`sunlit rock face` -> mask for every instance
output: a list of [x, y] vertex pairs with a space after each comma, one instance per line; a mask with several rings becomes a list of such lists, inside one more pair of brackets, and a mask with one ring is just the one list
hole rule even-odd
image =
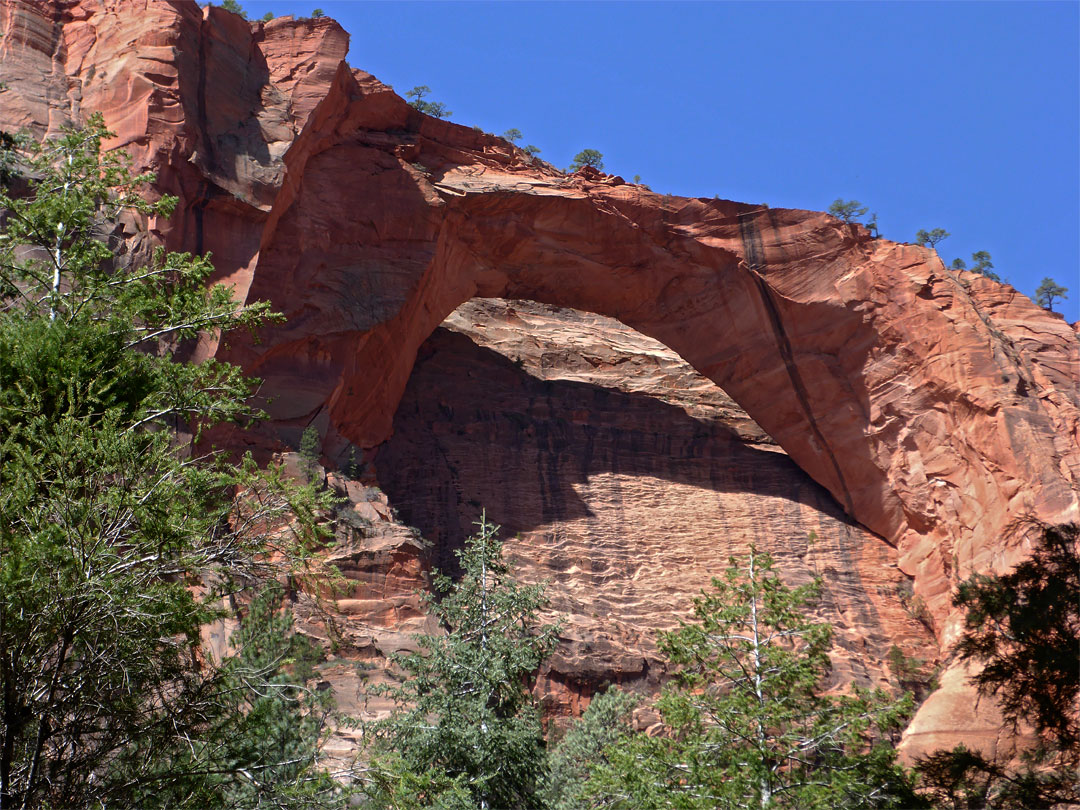
[[[550, 677], [587, 684], [629, 671], [651, 655], [639, 637], [651, 589], [678, 580], [683, 605], [732, 549], [756, 538], [773, 538], [794, 581], [811, 574], [818, 549], [805, 546], [808, 526], [826, 543], [848, 543], [831, 557], [834, 570], [863, 583], [835, 587], [836, 610], [847, 633], [870, 627], [859, 593], [875, 591], [861, 536], [884, 540], [880, 617], [914, 603], [944, 649], [959, 626], [949, 595], [957, 579], [977, 570], [1004, 570], [1030, 551], [1030, 537], [1009, 527], [1025, 514], [1051, 522], [1078, 519], [1080, 363], [1076, 330], [1005, 285], [946, 269], [933, 251], [878, 239], [821, 213], [667, 196], [589, 170], [568, 177], [495, 137], [419, 114], [380, 81], [343, 63], [348, 35], [330, 19], [248, 23], [222, 9], [190, 3], [0, 0], [0, 125], [44, 135], [100, 110], [138, 167], [157, 172], [156, 190], [180, 197], [173, 219], [127, 222], [130, 252], [156, 245], [213, 253], [219, 274], [243, 300], [268, 299], [289, 318], [253, 340], [238, 335], [200, 347], [262, 376], [272, 420], [259, 435], [229, 440], [269, 453], [294, 445], [307, 423], [321, 428], [325, 462], [340, 465], [357, 448], [393, 489], [413, 475], [444, 487], [449, 467], [425, 454], [438, 444], [405, 427], [410, 414], [458, 429], [456, 421], [402, 399], [413, 377], [450, 348], [495, 361], [497, 381], [526, 369], [503, 367], [469, 332], [431, 333], [460, 305], [478, 296], [529, 300], [606, 315], [663, 344], [731, 397], [776, 446], [728, 435], [703, 417], [675, 417], [668, 446], [647, 427], [685, 408], [626, 388], [600, 381], [526, 374], [518, 378], [524, 423], [474, 426], [507, 443], [489, 463], [504, 465], [503, 488], [474, 481], [463, 504], [400, 503], [441, 540], [458, 536], [476, 499], [537, 549], [535, 573], [593, 565], [580, 557], [623, 533], [597, 527], [602, 515], [637, 532], [636, 552], [662, 541], [684, 549], [668, 561], [613, 556], [563, 597], [569, 605], [591, 587], [626, 621], [604, 621], [613, 638], [609, 659], [568, 644]], [[958, 697], [965, 684], [950, 675], [950, 688], [926, 703], [916, 721], [919, 740], [945, 744], [979, 725]], [[539, 383], [603, 388], [577, 412], [615, 415], [590, 426], [596, 441], [586, 453], [589, 419], [556, 413]], [[664, 496], [617, 497], [650, 478], [664, 484]], [[788, 493], [770, 458], [805, 477]], [[739, 458], [742, 477], [717, 464], [725, 453]], [[698, 429], [717, 443], [699, 459]], [[462, 486], [479, 475], [459, 459]], [[909, 578], [913, 595], [898, 597], [893, 585]], [[601, 609], [573, 608], [599, 623]], [[755, 529], [737, 536], [728, 519]], [[445, 436], [449, 454], [467, 452]], [[787, 504], [779, 519], [766, 504]]]

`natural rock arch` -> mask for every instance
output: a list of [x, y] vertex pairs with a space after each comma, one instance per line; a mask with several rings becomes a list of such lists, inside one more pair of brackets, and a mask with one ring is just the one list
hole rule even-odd
[[[97, 0], [50, 4], [0, 0], [1, 56], [0, 122], [41, 135], [97, 109], [119, 133], [111, 145], [130, 149], [137, 167], [157, 171], [159, 190], [181, 197], [171, 221], [141, 223], [133, 243], [164, 242], [174, 249], [213, 250], [221, 278], [234, 284], [239, 298], [268, 298], [290, 318], [254, 343], [235, 335], [216, 350], [264, 377], [277, 427], [292, 427], [317, 413], [330, 424], [329, 438], [372, 447], [385, 437], [419, 343], [454, 306], [476, 294], [526, 297], [610, 314], [670, 346], [721, 386], [860, 522], [899, 548], [899, 563], [934, 614], [941, 641], [948, 644], [957, 624], [948, 600], [952, 583], [974, 570], [1004, 569], [1029, 552], [1022, 539], [1003, 536], [1012, 520], [1027, 513], [1051, 522], [1080, 519], [1080, 354], [1075, 329], [1005, 285], [946, 269], [931, 250], [885, 242], [819, 213], [661, 196], [598, 174], [563, 175], [495, 137], [421, 115], [373, 77], [344, 64], [348, 35], [329, 18], [251, 24], [223, 10], [190, 2], [148, 4], [136, 15]], [[921, 725], [947, 731], [943, 744], [956, 743], [956, 720]], [[963, 692], [963, 672], [951, 669], [942, 680]]]
[[[988, 567], [1006, 567], [1026, 549], [1001, 541], [1010, 520], [1026, 511], [1050, 520], [1075, 519], [1080, 475], [1077, 342], [1072, 328], [990, 281], [948, 272], [932, 250], [874, 239], [864, 230], [820, 214], [709, 200], [663, 197], [600, 175], [564, 177], [491, 149], [471, 131], [416, 116], [377, 88], [370, 99], [354, 83], [347, 102], [332, 91], [313, 116], [321, 125], [302, 134], [289, 155], [287, 180], [268, 220], [248, 299], [268, 298], [289, 317], [285, 325], [232, 355], [265, 380], [267, 393], [286, 392], [273, 415], [282, 420], [306, 419], [322, 408], [334, 433], [367, 448], [385, 440], [420, 344], [453, 309], [474, 296], [524, 298], [606, 314], [664, 343], [721, 387], [859, 522], [898, 547], [898, 565], [914, 579], [915, 596], [928, 606], [942, 644], [949, 644], [959, 621], [949, 600], [955, 579]], [[908, 751], [915, 753], [963, 741], [976, 746], [994, 734], [994, 718], [976, 718], [963, 670], [952, 668], [910, 726]], [[1041, 326], [1037, 355], [1014, 319]]]
[[288, 155], [285, 183], [270, 214], [247, 297], [268, 299], [289, 318], [255, 345], [235, 344], [228, 355], [265, 379], [269, 394], [288, 392], [270, 410], [281, 421], [306, 417], [323, 407], [333, 429], [356, 444], [372, 447], [385, 438], [418, 347], [444, 317], [472, 296], [524, 298], [606, 314], [669, 346], [728, 393], [859, 522], [900, 547], [900, 565], [916, 578], [916, 591], [944, 622], [952, 578], [1002, 560], [999, 537], [1010, 517], [1027, 510], [1055, 520], [1075, 513], [1076, 437], [1076, 340], [1069, 326], [1012, 295], [1007, 309], [1043, 326], [1053, 349], [1035, 357], [1010, 333], [998, 284], [948, 272], [933, 251], [871, 238], [865, 230], [819, 213], [659, 195], [598, 173], [566, 177], [535, 163], [491, 137], [418, 115], [383, 86], [342, 70]]

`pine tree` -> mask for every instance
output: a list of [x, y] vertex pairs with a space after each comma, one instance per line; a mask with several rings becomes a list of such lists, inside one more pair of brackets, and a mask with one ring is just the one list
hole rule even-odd
[[1058, 284], [1051, 277], [1045, 277], [1035, 292], [1035, 302], [1048, 310], [1053, 311], [1052, 309], [1054, 300], [1059, 298], [1063, 299], [1067, 298], [1068, 289]]
[[425, 85], [417, 86], [406, 92], [406, 97], [412, 99], [408, 102], [411, 107], [423, 113], [439, 119], [447, 118], [452, 115], [452, 111], [447, 110], [445, 104], [438, 102], [426, 101], [424, 97], [431, 93], [431, 88]]
[[677, 678], [657, 702], [667, 728], [662, 736], [633, 735], [608, 752], [610, 764], [598, 768], [590, 786], [596, 807], [701, 809], [708, 808], [865, 808], [921, 806], [884, 735], [896, 730], [911, 708], [910, 695], [894, 702], [881, 692], [856, 689], [849, 695], [820, 695], [821, 681], [829, 667], [830, 626], [811, 621], [804, 608], [820, 592], [820, 580], [791, 590], [773, 573], [771, 557], [752, 548], [748, 558], [733, 562], [723, 578], [713, 579], [713, 590], [695, 600], [695, 621], [664, 635], [660, 647], [677, 669]]
[[550, 748], [548, 756], [548, 772], [544, 781], [542, 793], [546, 807], [550, 810], [580, 810], [588, 806], [587, 785], [591, 774], [606, 762], [606, 751], [632, 732], [631, 714], [641, 700], [637, 695], [612, 687], [594, 696], [586, 711], [558, 742]]
[[917, 233], [915, 239], [916, 244], [934, 249], [942, 241], [952, 234], [941, 228], [935, 228], [930, 230], [920, 229]]
[[[225, 288], [204, 286], [212, 268], [208, 258], [158, 251], [147, 265], [114, 254], [108, 243], [121, 213], [135, 222], [171, 211], [175, 199], [146, 200], [139, 193], [148, 176], [134, 177], [120, 156], [100, 154], [106, 130], [96, 115], [85, 126], [44, 144], [22, 144], [4, 163], [23, 176], [24, 195], [0, 191], [0, 495], [0, 801], [3, 807], [244, 806], [287, 796], [257, 773], [278, 763], [256, 744], [247, 759], [240, 743], [268, 732], [250, 712], [276, 676], [269, 668], [238, 681], [236, 665], [215, 666], [199, 638], [205, 623], [222, 615], [222, 598], [305, 558], [319, 538], [315, 513], [328, 505], [309, 488], [296, 488], [276, 470], [260, 471], [250, 458], [235, 466], [216, 454], [196, 458], [176, 440], [177, 426], [193, 433], [220, 421], [245, 419], [252, 382], [226, 363], [174, 363], [171, 349], [207, 330], [257, 326], [269, 316], [266, 306], [240, 307]], [[286, 706], [300, 728], [314, 705], [295, 701]], [[243, 802], [229, 803], [226, 797], [240, 784], [257, 788]], [[319, 785], [310, 754], [303, 769]]]
[[[828, 208], [828, 213], [833, 216], [840, 219], [846, 223], [853, 223], [857, 221], [868, 213], [869, 209], [856, 200], [846, 201], [838, 197]], [[874, 216], [875, 230], [876, 228], [876, 213]]]
[[594, 149], [584, 149], [575, 156], [567, 172], [575, 172], [587, 166], [590, 166], [598, 170], [603, 170], [604, 166], [602, 153]]
[[954, 649], [961, 659], [983, 665], [970, 679], [981, 696], [995, 696], [1013, 734], [1025, 727], [1033, 731], [1038, 743], [1023, 753], [1020, 763], [992, 759], [961, 745], [951, 751], [938, 751], [918, 762], [918, 769], [938, 807], [1036, 808], [1080, 805], [1080, 716], [1080, 564], [1080, 525], [1068, 524], [1059, 526], [1039, 525], [1040, 541], [1032, 556], [1004, 575], [974, 575], [959, 585], [953, 604], [966, 610], [963, 634]]
[[426, 603], [446, 634], [417, 636], [418, 651], [393, 657], [405, 676], [400, 685], [382, 690], [397, 703], [397, 711], [373, 728], [377, 742], [369, 792], [373, 806], [463, 808], [489, 810], [541, 808], [538, 787], [543, 774], [544, 753], [540, 719], [529, 686], [540, 664], [554, 649], [558, 627], [539, 624], [537, 614], [545, 603], [542, 586], [517, 584], [496, 537], [498, 527], [481, 518], [477, 535], [469, 538], [458, 556], [463, 573], [457, 581], [437, 571]]

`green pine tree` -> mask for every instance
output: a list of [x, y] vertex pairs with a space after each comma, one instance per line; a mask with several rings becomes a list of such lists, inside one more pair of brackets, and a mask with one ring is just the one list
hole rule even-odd
[[[854, 223], [867, 214], [869, 209], [856, 200], [846, 201], [841, 198], [837, 198], [828, 208], [828, 213], [833, 216], [840, 219], [846, 223]], [[876, 213], [873, 220], [876, 232]]]
[[548, 752], [548, 771], [543, 784], [542, 794], [547, 810], [579, 810], [588, 806], [587, 785], [592, 772], [607, 762], [605, 752], [631, 732], [631, 714], [641, 699], [636, 695], [609, 687], [605, 692], [595, 695], [583, 715]]
[[895, 731], [911, 710], [911, 696], [893, 701], [881, 692], [856, 689], [849, 695], [821, 695], [821, 680], [829, 668], [830, 626], [812, 621], [805, 608], [820, 593], [820, 580], [791, 590], [773, 572], [771, 557], [752, 548], [748, 558], [733, 561], [724, 577], [713, 579], [713, 590], [695, 600], [695, 621], [664, 635], [660, 647], [677, 669], [677, 678], [657, 702], [667, 728], [662, 736], [633, 735], [607, 752], [610, 763], [597, 768], [590, 787], [595, 807], [697, 810], [721, 808], [905, 808], [921, 806], [885, 735]]
[[952, 234], [941, 228], [935, 228], [930, 230], [920, 229], [917, 233], [915, 239], [915, 243], [919, 245], [935, 249], [938, 244]]
[[1051, 277], [1045, 277], [1035, 291], [1035, 302], [1048, 310], [1052, 311], [1053, 303], [1055, 299], [1063, 299], [1067, 298], [1068, 289], [1058, 284]]
[[591, 149], [584, 149], [575, 156], [567, 172], [575, 172], [587, 166], [590, 166], [598, 170], [603, 170], [604, 167], [603, 156], [598, 150]]
[[[159, 252], [145, 265], [114, 255], [107, 241], [121, 212], [139, 217], [167, 214], [176, 200], [148, 201], [138, 194], [148, 177], [134, 177], [120, 156], [100, 154], [106, 131], [99, 116], [45, 144], [16, 144], [4, 163], [23, 175], [28, 194], [0, 193], [0, 471], [0, 807], [252, 807], [301, 793], [299, 782], [322, 785], [311, 755], [279, 785], [257, 775], [286, 765], [257, 739], [268, 732], [252, 711], [279, 673], [274, 666], [238, 680], [238, 664], [214, 665], [199, 637], [204, 624], [223, 615], [222, 599], [265, 577], [302, 565], [320, 536], [315, 514], [329, 504], [309, 488], [296, 488], [275, 469], [261, 472], [249, 458], [237, 466], [214, 454], [194, 458], [177, 440], [176, 427], [195, 433], [216, 422], [247, 419], [252, 382], [227, 363], [174, 363], [170, 350], [206, 330], [256, 326], [269, 316], [266, 306], [240, 307], [227, 289], [204, 285], [213, 268], [207, 258]], [[293, 702], [289, 721], [303, 729], [314, 704]], [[320, 788], [314, 795], [338, 801]], [[265, 531], [288, 524], [292, 531]]]
[[536, 615], [545, 603], [542, 586], [517, 584], [496, 537], [498, 527], [481, 518], [478, 532], [458, 554], [463, 573], [457, 581], [439, 572], [434, 579], [434, 592], [427, 599], [429, 609], [445, 630], [445, 634], [417, 636], [418, 652], [393, 657], [405, 676], [400, 685], [382, 690], [397, 703], [398, 710], [374, 727], [376, 745], [369, 800], [377, 807], [430, 807], [492, 810], [542, 808], [538, 790], [544, 769], [544, 751], [540, 719], [529, 685], [541, 663], [554, 650], [558, 627], [540, 624]]
[[447, 118], [453, 114], [448, 110], [444, 104], [440, 102], [427, 101], [424, 97], [431, 93], [431, 88], [425, 85], [417, 86], [406, 92], [406, 97], [413, 100], [408, 102], [410, 106], [422, 113], [441, 119]]
[[1080, 525], [1068, 524], [1057, 526], [1037, 525], [1041, 536], [1033, 555], [1005, 575], [974, 575], [960, 584], [953, 604], [966, 610], [964, 630], [954, 649], [961, 659], [983, 665], [970, 679], [980, 695], [996, 697], [1010, 731], [1033, 730], [1037, 743], [1022, 754], [1019, 764], [1004, 757], [996, 760], [960, 745], [951, 751], [939, 751], [918, 761], [919, 773], [937, 808], [1044, 808], [1080, 805], [1080, 720], [1076, 711], [1080, 700], [1080, 536]]

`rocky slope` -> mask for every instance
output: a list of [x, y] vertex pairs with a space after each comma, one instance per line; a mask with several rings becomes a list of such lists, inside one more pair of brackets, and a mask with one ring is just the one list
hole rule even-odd
[[[375, 78], [344, 64], [347, 36], [331, 19], [248, 23], [222, 9], [181, 2], [0, 0], [0, 124], [43, 135], [99, 109], [138, 165], [157, 171], [157, 191], [180, 196], [172, 220], [127, 223], [133, 252], [160, 241], [175, 249], [213, 251], [219, 273], [243, 300], [270, 299], [289, 319], [254, 342], [240, 337], [201, 347], [263, 376], [273, 419], [261, 436], [242, 439], [268, 454], [295, 446], [305, 425], [316, 424], [331, 468], [358, 452], [393, 504], [439, 543], [457, 543], [479, 501], [521, 536], [513, 550], [560, 587], [558, 600], [579, 619], [550, 674], [552, 700], [567, 704], [597, 681], [647, 670], [650, 652], [640, 636], [663, 599], [678, 608], [733, 550], [754, 539], [777, 550], [794, 582], [820, 569], [831, 584], [829, 614], [851, 649], [841, 672], [879, 679], [882, 648], [892, 639], [918, 646], [920, 633], [907, 616], [913, 603], [943, 650], [957, 631], [948, 593], [957, 579], [977, 570], [1003, 570], [1027, 553], [1029, 540], [1012, 522], [1026, 514], [1054, 522], [1079, 518], [1080, 361], [1075, 329], [1002, 284], [946, 269], [933, 251], [881, 240], [823, 214], [720, 201], [667, 197], [592, 171], [567, 177], [492, 136], [423, 116]], [[355, 531], [355, 577], [365, 587], [342, 611], [391, 632], [421, 620], [397, 587], [422, 577], [420, 554], [398, 530]], [[962, 673], [951, 667], [912, 725], [910, 749], [992, 737], [989, 721], [974, 719]], [[431, 334], [459, 306], [477, 296], [528, 300], [606, 315], [669, 348], [626, 352], [644, 339], [574, 315], [594, 335], [579, 352], [549, 310], [472, 308]], [[663, 371], [676, 355], [700, 373], [685, 394], [655, 396], [664, 379], [690, 379], [689, 370]], [[507, 342], [513, 338], [553, 348], [537, 362]], [[717, 385], [746, 413], [725, 424], [718, 414], [734, 411], [708, 383]], [[651, 364], [650, 382], [637, 390], [630, 370]], [[807, 547], [808, 526], [823, 545]]]

